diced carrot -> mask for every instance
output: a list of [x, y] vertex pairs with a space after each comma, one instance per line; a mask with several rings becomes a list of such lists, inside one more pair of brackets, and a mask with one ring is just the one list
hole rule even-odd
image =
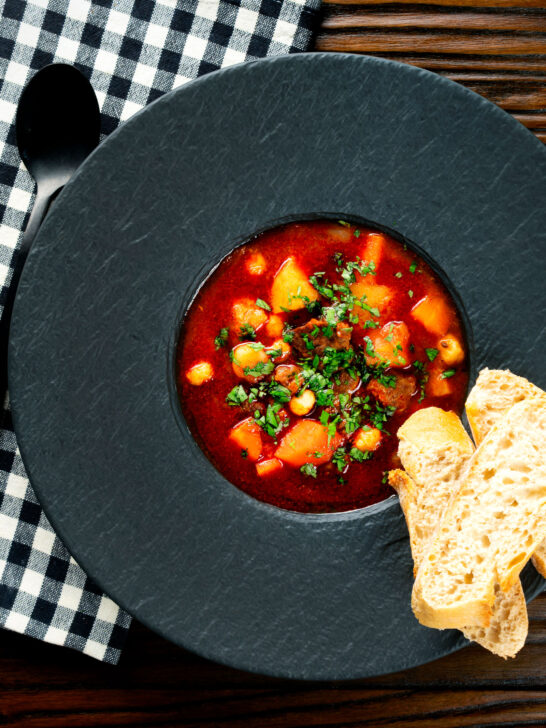
[[[386, 308], [394, 296], [394, 290], [388, 286], [382, 285], [378, 285], [368, 282], [368, 277], [360, 278], [355, 283], [351, 284], [350, 289], [354, 296], [365, 303], [369, 307], [379, 309], [380, 315], [385, 313]], [[369, 320], [378, 320], [372, 313], [356, 304], [352, 312], [357, 314], [360, 320], [364, 321]]]
[[283, 463], [278, 459], [274, 457], [270, 459], [260, 461], [256, 463], [256, 469], [257, 473], [260, 477], [264, 477], [272, 474], [279, 471], [283, 467]]
[[268, 320], [265, 327], [268, 336], [276, 338], [281, 336], [283, 331], [284, 325], [283, 319], [279, 316], [274, 314], [269, 316]]
[[[259, 344], [246, 342], [237, 345], [233, 348], [231, 354], [233, 371], [238, 377], [243, 378], [250, 382], [257, 382], [273, 370], [268, 356], [264, 348], [260, 348]], [[254, 374], [245, 373], [246, 369], [254, 370]]]
[[248, 459], [255, 462], [260, 457], [262, 450], [261, 428], [251, 416], [235, 425], [231, 430], [228, 438], [240, 448], [246, 451]]
[[248, 271], [251, 275], [262, 275], [267, 268], [267, 264], [264, 256], [260, 253], [255, 253], [248, 256], [246, 260], [246, 267]]
[[304, 308], [307, 301], [313, 301], [318, 299], [319, 294], [310, 284], [307, 277], [296, 262], [294, 258], [290, 257], [284, 261], [284, 262], [276, 274], [273, 282], [271, 294], [271, 302], [273, 313], [279, 313], [284, 310], [296, 310]]
[[339, 447], [343, 440], [342, 436], [338, 433], [333, 434], [328, 444], [328, 429], [318, 421], [307, 419], [298, 421], [282, 439], [275, 452], [275, 456], [284, 462], [295, 467], [300, 467], [308, 462], [317, 465], [330, 461], [335, 450]]
[[442, 378], [443, 370], [434, 368], [429, 373], [429, 378], [426, 387], [426, 393], [431, 396], [438, 397], [448, 396], [454, 391], [454, 385], [451, 378]]
[[245, 325], [249, 325], [255, 330], [259, 329], [267, 320], [268, 316], [265, 310], [256, 305], [255, 301], [249, 298], [239, 300], [232, 305], [232, 322], [237, 334], [239, 334], [241, 328]]
[[449, 328], [451, 319], [451, 312], [449, 307], [443, 298], [436, 296], [426, 296], [412, 307], [410, 314], [413, 318], [421, 323], [427, 331], [439, 336], [444, 336], [447, 332]]
[[367, 347], [365, 355], [366, 361], [369, 365], [376, 365], [380, 363], [386, 363], [393, 367], [406, 367], [410, 362], [410, 334], [407, 326], [404, 322], [394, 321], [386, 324], [378, 331], [373, 331], [369, 333], [369, 337], [372, 342], [373, 354], [368, 352]]
[[191, 384], [195, 386], [199, 386], [213, 378], [213, 369], [210, 363], [205, 361], [194, 364], [186, 373], [186, 377]]
[[386, 240], [384, 235], [380, 233], [368, 233], [366, 241], [366, 246], [362, 258], [365, 263], [373, 263], [376, 271], [379, 266], [383, 253]]

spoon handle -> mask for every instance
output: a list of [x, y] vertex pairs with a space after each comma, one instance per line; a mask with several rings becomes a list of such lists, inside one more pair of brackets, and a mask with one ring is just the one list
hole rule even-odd
[[[2, 316], [0, 324], [0, 407], [5, 404], [7, 390], [8, 346], [9, 332], [14, 303], [18, 286], [25, 262], [35, 236], [44, 218], [52, 199], [54, 193], [41, 195], [38, 190], [28, 223], [23, 234], [20, 246], [16, 251], [11, 282], [6, 291]], [[1, 414], [0, 419], [3, 426], [4, 414]]]

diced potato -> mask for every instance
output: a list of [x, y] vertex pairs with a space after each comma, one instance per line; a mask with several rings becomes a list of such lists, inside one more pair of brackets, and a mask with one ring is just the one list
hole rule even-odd
[[329, 461], [335, 451], [341, 444], [343, 439], [337, 431], [330, 439], [329, 445], [327, 428], [319, 422], [311, 419], [305, 419], [297, 422], [282, 439], [274, 454], [278, 458], [284, 462], [295, 467], [300, 467], [307, 463], [318, 465]]
[[248, 271], [251, 275], [261, 275], [265, 272], [267, 268], [267, 264], [264, 256], [260, 253], [253, 253], [247, 257], [246, 262], [246, 267]]
[[366, 246], [363, 253], [362, 258], [365, 263], [374, 263], [376, 271], [378, 269], [383, 253], [386, 240], [384, 235], [380, 233], [369, 233], [366, 240]]
[[376, 428], [367, 428], [369, 429], [360, 428], [357, 433], [353, 443], [356, 448], [362, 451], [374, 451], [380, 446], [382, 435], [381, 431]]
[[438, 346], [439, 355], [443, 362], [448, 366], [455, 366], [461, 363], [464, 359], [465, 354], [460, 342], [455, 336], [448, 335], [439, 341]]
[[245, 379], [250, 382], [257, 382], [269, 372], [258, 373], [254, 375], [249, 374], [245, 374], [245, 369], [248, 368], [254, 370], [261, 362], [264, 366], [271, 361], [264, 348], [258, 348], [257, 344], [244, 342], [234, 347], [232, 351], [232, 367], [235, 374], [239, 377]]
[[429, 373], [429, 378], [426, 387], [426, 393], [430, 396], [441, 397], [450, 395], [454, 389], [452, 378], [442, 378], [443, 370], [434, 368]]
[[[388, 286], [382, 285], [378, 285], [368, 282], [368, 277], [361, 278], [351, 285], [350, 290], [360, 301], [364, 296], [364, 303], [373, 308], [379, 309], [380, 314], [383, 314], [388, 305], [394, 296], [394, 290]], [[378, 320], [370, 312], [362, 308], [356, 303], [352, 313], [356, 313], [361, 321], [372, 320]]]
[[[265, 350], [275, 363], [275, 364], [280, 363], [284, 361], [289, 358], [292, 352], [292, 347], [286, 342], [282, 338], [274, 341], [272, 345]], [[282, 353], [279, 355], [276, 353], [280, 351]], [[275, 352], [275, 356], [271, 355]]]
[[300, 309], [305, 307], [306, 300], [313, 301], [318, 299], [319, 295], [309, 282], [307, 277], [296, 262], [294, 258], [289, 257], [282, 265], [276, 274], [272, 285], [271, 300], [272, 309], [274, 313], [280, 313], [284, 309], [292, 311]]
[[436, 296], [424, 296], [411, 310], [410, 315], [417, 321], [421, 323], [426, 330], [438, 336], [444, 336], [447, 332], [449, 328], [451, 319], [451, 312], [449, 307], [443, 298]]
[[311, 389], [306, 389], [298, 396], [293, 396], [289, 403], [290, 410], [296, 415], [303, 416], [309, 413], [315, 405], [316, 398], [314, 393]]
[[282, 461], [276, 458], [270, 458], [270, 459], [259, 461], [261, 462], [256, 463], [256, 467], [257, 475], [261, 477], [265, 477], [275, 473], [282, 469], [283, 465]]
[[248, 459], [255, 462], [261, 456], [262, 448], [261, 427], [250, 417], [236, 424], [231, 430], [228, 438], [237, 445], [242, 450], [246, 451]]
[[373, 331], [369, 333], [375, 355], [369, 354], [367, 350], [365, 354], [366, 362], [372, 366], [381, 363], [386, 363], [393, 367], [404, 367], [408, 366], [411, 360], [409, 347], [410, 343], [410, 334], [407, 325], [403, 322], [394, 321], [386, 324], [378, 331]]
[[186, 377], [191, 384], [195, 386], [199, 386], [212, 379], [213, 377], [213, 370], [212, 366], [208, 361], [204, 361], [194, 364], [186, 373]]
[[284, 325], [283, 319], [279, 316], [274, 314], [270, 315], [265, 326], [265, 329], [268, 336], [276, 338], [282, 336]]
[[267, 320], [268, 316], [265, 310], [256, 305], [255, 301], [249, 298], [240, 299], [240, 300], [233, 304], [232, 309], [232, 321], [237, 334], [239, 334], [241, 328], [245, 325], [250, 325], [255, 330], [259, 329]]

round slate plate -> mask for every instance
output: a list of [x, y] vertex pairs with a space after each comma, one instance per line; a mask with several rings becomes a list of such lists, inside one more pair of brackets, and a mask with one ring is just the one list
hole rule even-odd
[[[354, 678], [404, 669], [445, 654], [465, 644], [458, 632], [423, 629], [410, 613], [411, 561], [405, 524], [396, 497], [364, 510], [317, 517], [286, 512], [252, 500], [223, 479], [192, 441], [183, 421], [174, 392], [173, 349], [182, 312], [200, 280], [235, 244], [276, 223], [323, 212], [373, 221], [418, 243], [440, 264], [462, 296], [473, 327], [477, 366], [508, 367], [544, 386], [546, 382], [542, 359], [546, 152], [531, 134], [493, 105], [461, 87], [428, 72], [382, 60], [346, 55], [310, 54], [257, 62], [211, 74], [162, 98], [129, 121], [103, 143], [64, 190], [45, 221], [25, 269], [16, 304], [10, 347], [10, 383], [16, 428], [26, 468], [51, 521], [75, 557], [104, 590], [140, 620], [168, 638], [200, 654], [237, 667], [273, 675], [315, 679]], [[539, 592], [542, 582], [530, 567], [524, 576], [528, 597]]]

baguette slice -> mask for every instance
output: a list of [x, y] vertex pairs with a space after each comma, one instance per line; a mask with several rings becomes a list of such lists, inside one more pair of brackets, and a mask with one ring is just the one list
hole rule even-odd
[[481, 370], [474, 386], [468, 396], [465, 407], [466, 412], [476, 446], [478, 447], [489, 431], [507, 412], [516, 403], [530, 397], [536, 397], [546, 395], [544, 391], [524, 378], [516, 375], [508, 370], [490, 370], [486, 368]]
[[[424, 549], [435, 530], [443, 512], [457, 487], [475, 449], [460, 420], [454, 413], [431, 407], [415, 412], [398, 431], [400, 443], [398, 452], [406, 471], [397, 470], [389, 472], [389, 483], [398, 493], [409, 531], [415, 574], [421, 562]], [[505, 658], [515, 656], [525, 643], [528, 631], [528, 621], [526, 603], [521, 584], [519, 579], [506, 594], [497, 588], [489, 626], [469, 625], [460, 627], [467, 639], [477, 642], [490, 651]]]
[[531, 398], [515, 404], [500, 422], [493, 426], [473, 456], [459, 490], [449, 503], [443, 515], [442, 521], [426, 548], [413, 589], [412, 604], [415, 615], [423, 625], [439, 628], [457, 628], [461, 625], [475, 624], [486, 627], [490, 624], [496, 583], [504, 593], [515, 584], [521, 571], [541, 541], [546, 528], [546, 465], [544, 461], [544, 449], [546, 445], [546, 398]]
[[[505, 593], [496, 585], [495, 596], [490, 623], [486, 627], [479, 625], [467, 625], [460, 629], [467, 639], [478, 643], [491, 652], [504, 658], [513, 657], [524, 647], [528, 632], [528, 617], [524, 593], [519, 578], [512, 588]], [[406, 472], [401, 470], [394, 470], [389, 472], [389, 484], [397, 491], [408, 526], [413, 554], [413, 543], [424, 538], [427, 530], [420, 520], [415, 495], [420, 490]]]
[[[524, 378], [516, 375], [508, 370], [495, 370], [483, 369], [480, 373], [477, 380], [468, 397], [465, 407], [476, 445], [480, 444], [489, 431], [507, 412], [516, 403], [530, 397], [546, 396], [545, 392]], [[539, 573], [546, 579], [546, 539], [539, 545], [532, 558], [533, 564]]]

